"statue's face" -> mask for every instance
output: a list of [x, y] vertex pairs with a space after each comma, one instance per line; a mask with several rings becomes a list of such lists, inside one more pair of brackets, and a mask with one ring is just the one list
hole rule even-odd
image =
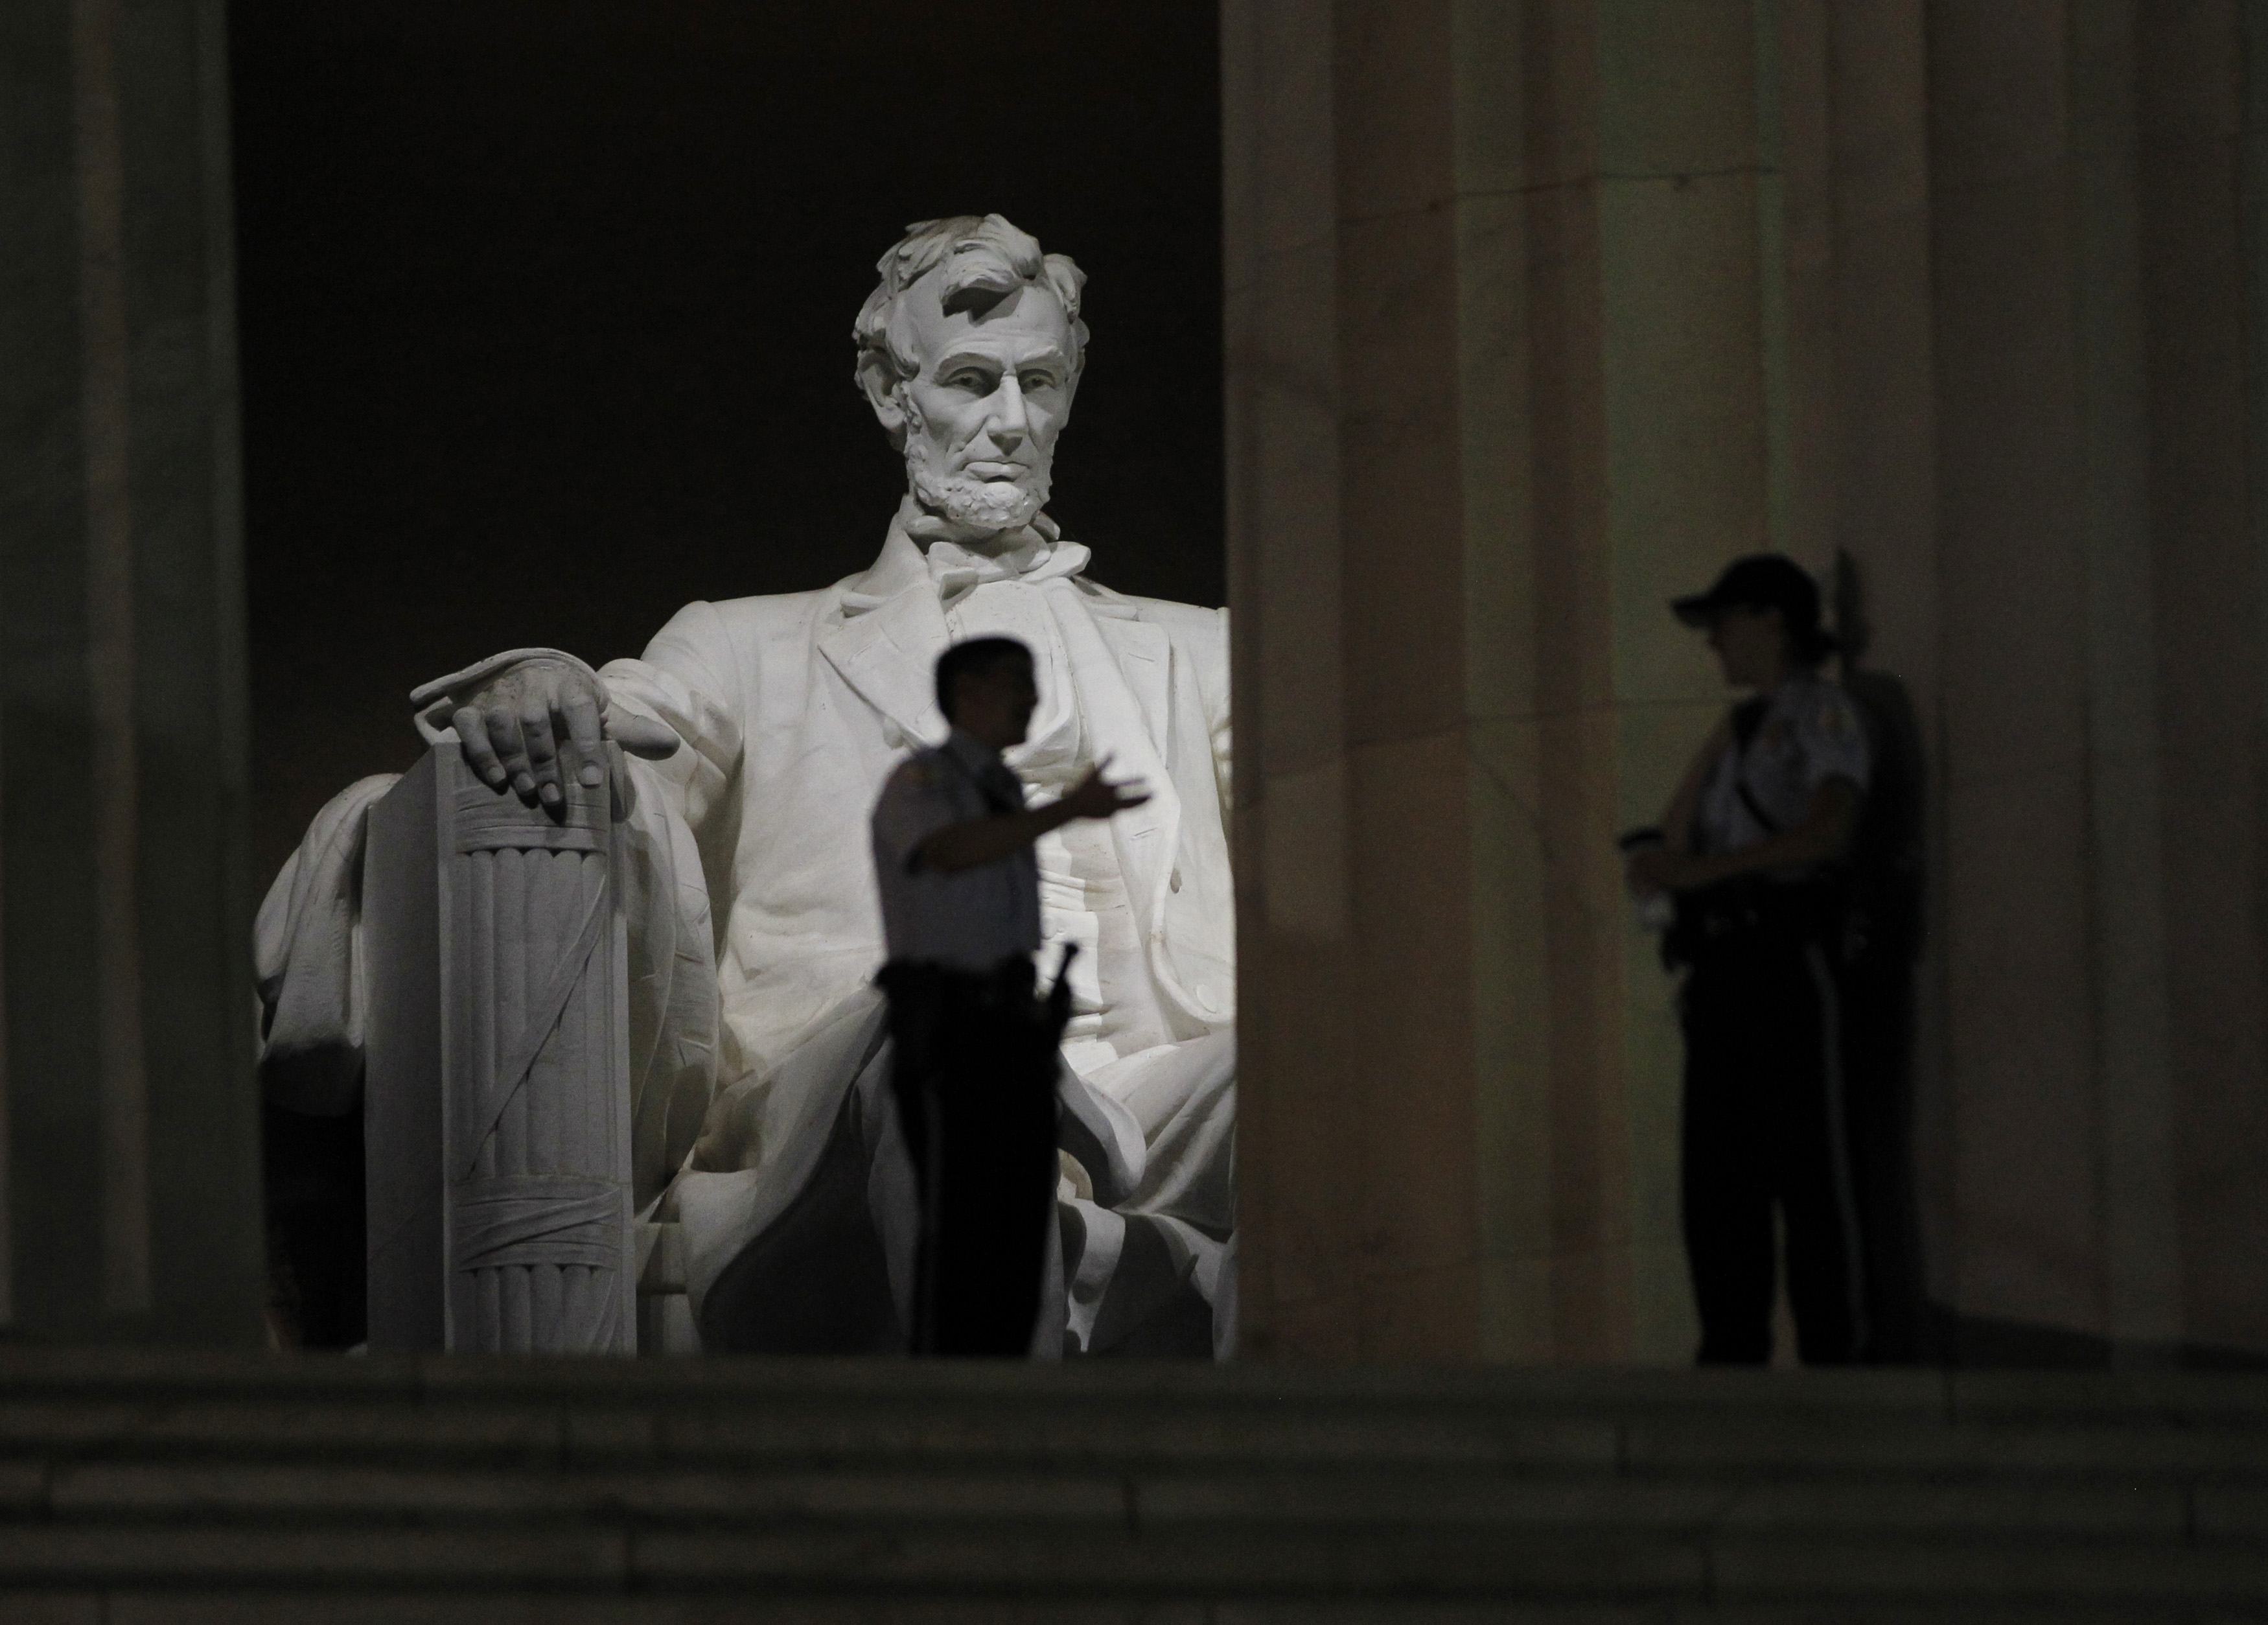
[[954, 521], [989, 532], [1011, 529], [1031, 522], [1047, 501], [1054, 445], [1069, 416], [1075, 385], [1072, 329], [1058, 299], [1044, 286], [1026, 284], [985, 311], [945, 311], [939, 299], [940, 275], [933, 273], [909, 290], [897, 314], [908, 352], [919, 358], [919, 373], [898, 386], [895, 398], [904, 417], [904, 447], [911, 484], [918, 499]]

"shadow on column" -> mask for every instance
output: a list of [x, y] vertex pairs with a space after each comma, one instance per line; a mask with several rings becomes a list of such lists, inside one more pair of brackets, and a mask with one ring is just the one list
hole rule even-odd
[[1859, 1207], [1869, 1327], [1864, 1355], [1872, 1363], [1912, 1363], [1925, 1356], [1924, 1274], [1913, 1145], [1916, 970], [1923, 945], [1926, 872], [1926, 778], [1921, 732], [1910, 693], [1902, 679], [1863, 664], [1871, 637], [1859, 567], [1849, 553], [1837, 550], [1832, 586], [1843, 687], [1856, 703], [1867, 731], [1872, 779], [1853, 844], [1846, 930], [1842, 1046], [1850, 1149]]

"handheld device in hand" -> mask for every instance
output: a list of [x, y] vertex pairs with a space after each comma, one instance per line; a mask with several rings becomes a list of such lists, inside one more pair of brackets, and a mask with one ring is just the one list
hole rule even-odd
[[[1634, 910], [1638, 925], [1646, 931], [1657, 933], [1668, 930], [1675, 920], [1675, 901], [1667, 891], [1658, 891], [1646, 897], [1634, 898]], [[1624, 832], [1617, 840], [1617, 847], [1626, 861], [1639, 852], [1659, 849], [1667, 843], [1660, 827], [1646, 826]]]

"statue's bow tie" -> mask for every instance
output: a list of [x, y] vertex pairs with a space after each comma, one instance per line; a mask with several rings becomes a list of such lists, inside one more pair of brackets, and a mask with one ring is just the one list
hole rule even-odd
[[1089, 562], [1090, 550], [1079, 543], [1050, 540], [1027, 530], [1018, 543], [995, 553], [981, 551], [943, 538], [932, 543], [925, 555], [926, 565], [944, 602], [949, 603], [982, 583], [1014, 580], [1034, 585], [1077, 574]]

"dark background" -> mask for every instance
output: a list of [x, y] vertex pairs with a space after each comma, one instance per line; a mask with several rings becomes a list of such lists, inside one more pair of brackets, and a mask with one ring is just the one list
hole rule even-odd
[[361, 774], [407, 767], [418, 750], [405, 698], [414, 685], [506, 646], [556, 645], [597, 661], [636, 652], [684, 601], [819, 587], [871, 563], [902, 483], [902, 469], [852, 384], [850, 328], [880, 255], [915, 218], [998, 210], [1088, 271], [1089, 366], [1057, 463], [1055, 514], [1097, 551], [1096, 576], [1122, 589], [1212, 604], [1223, 600], [1216, 7], [1192, 0], [792, 3], [706, 0], [239, 0], [231, 6], [247, 514], [255, 851], [263, 885], [324, 800]]

